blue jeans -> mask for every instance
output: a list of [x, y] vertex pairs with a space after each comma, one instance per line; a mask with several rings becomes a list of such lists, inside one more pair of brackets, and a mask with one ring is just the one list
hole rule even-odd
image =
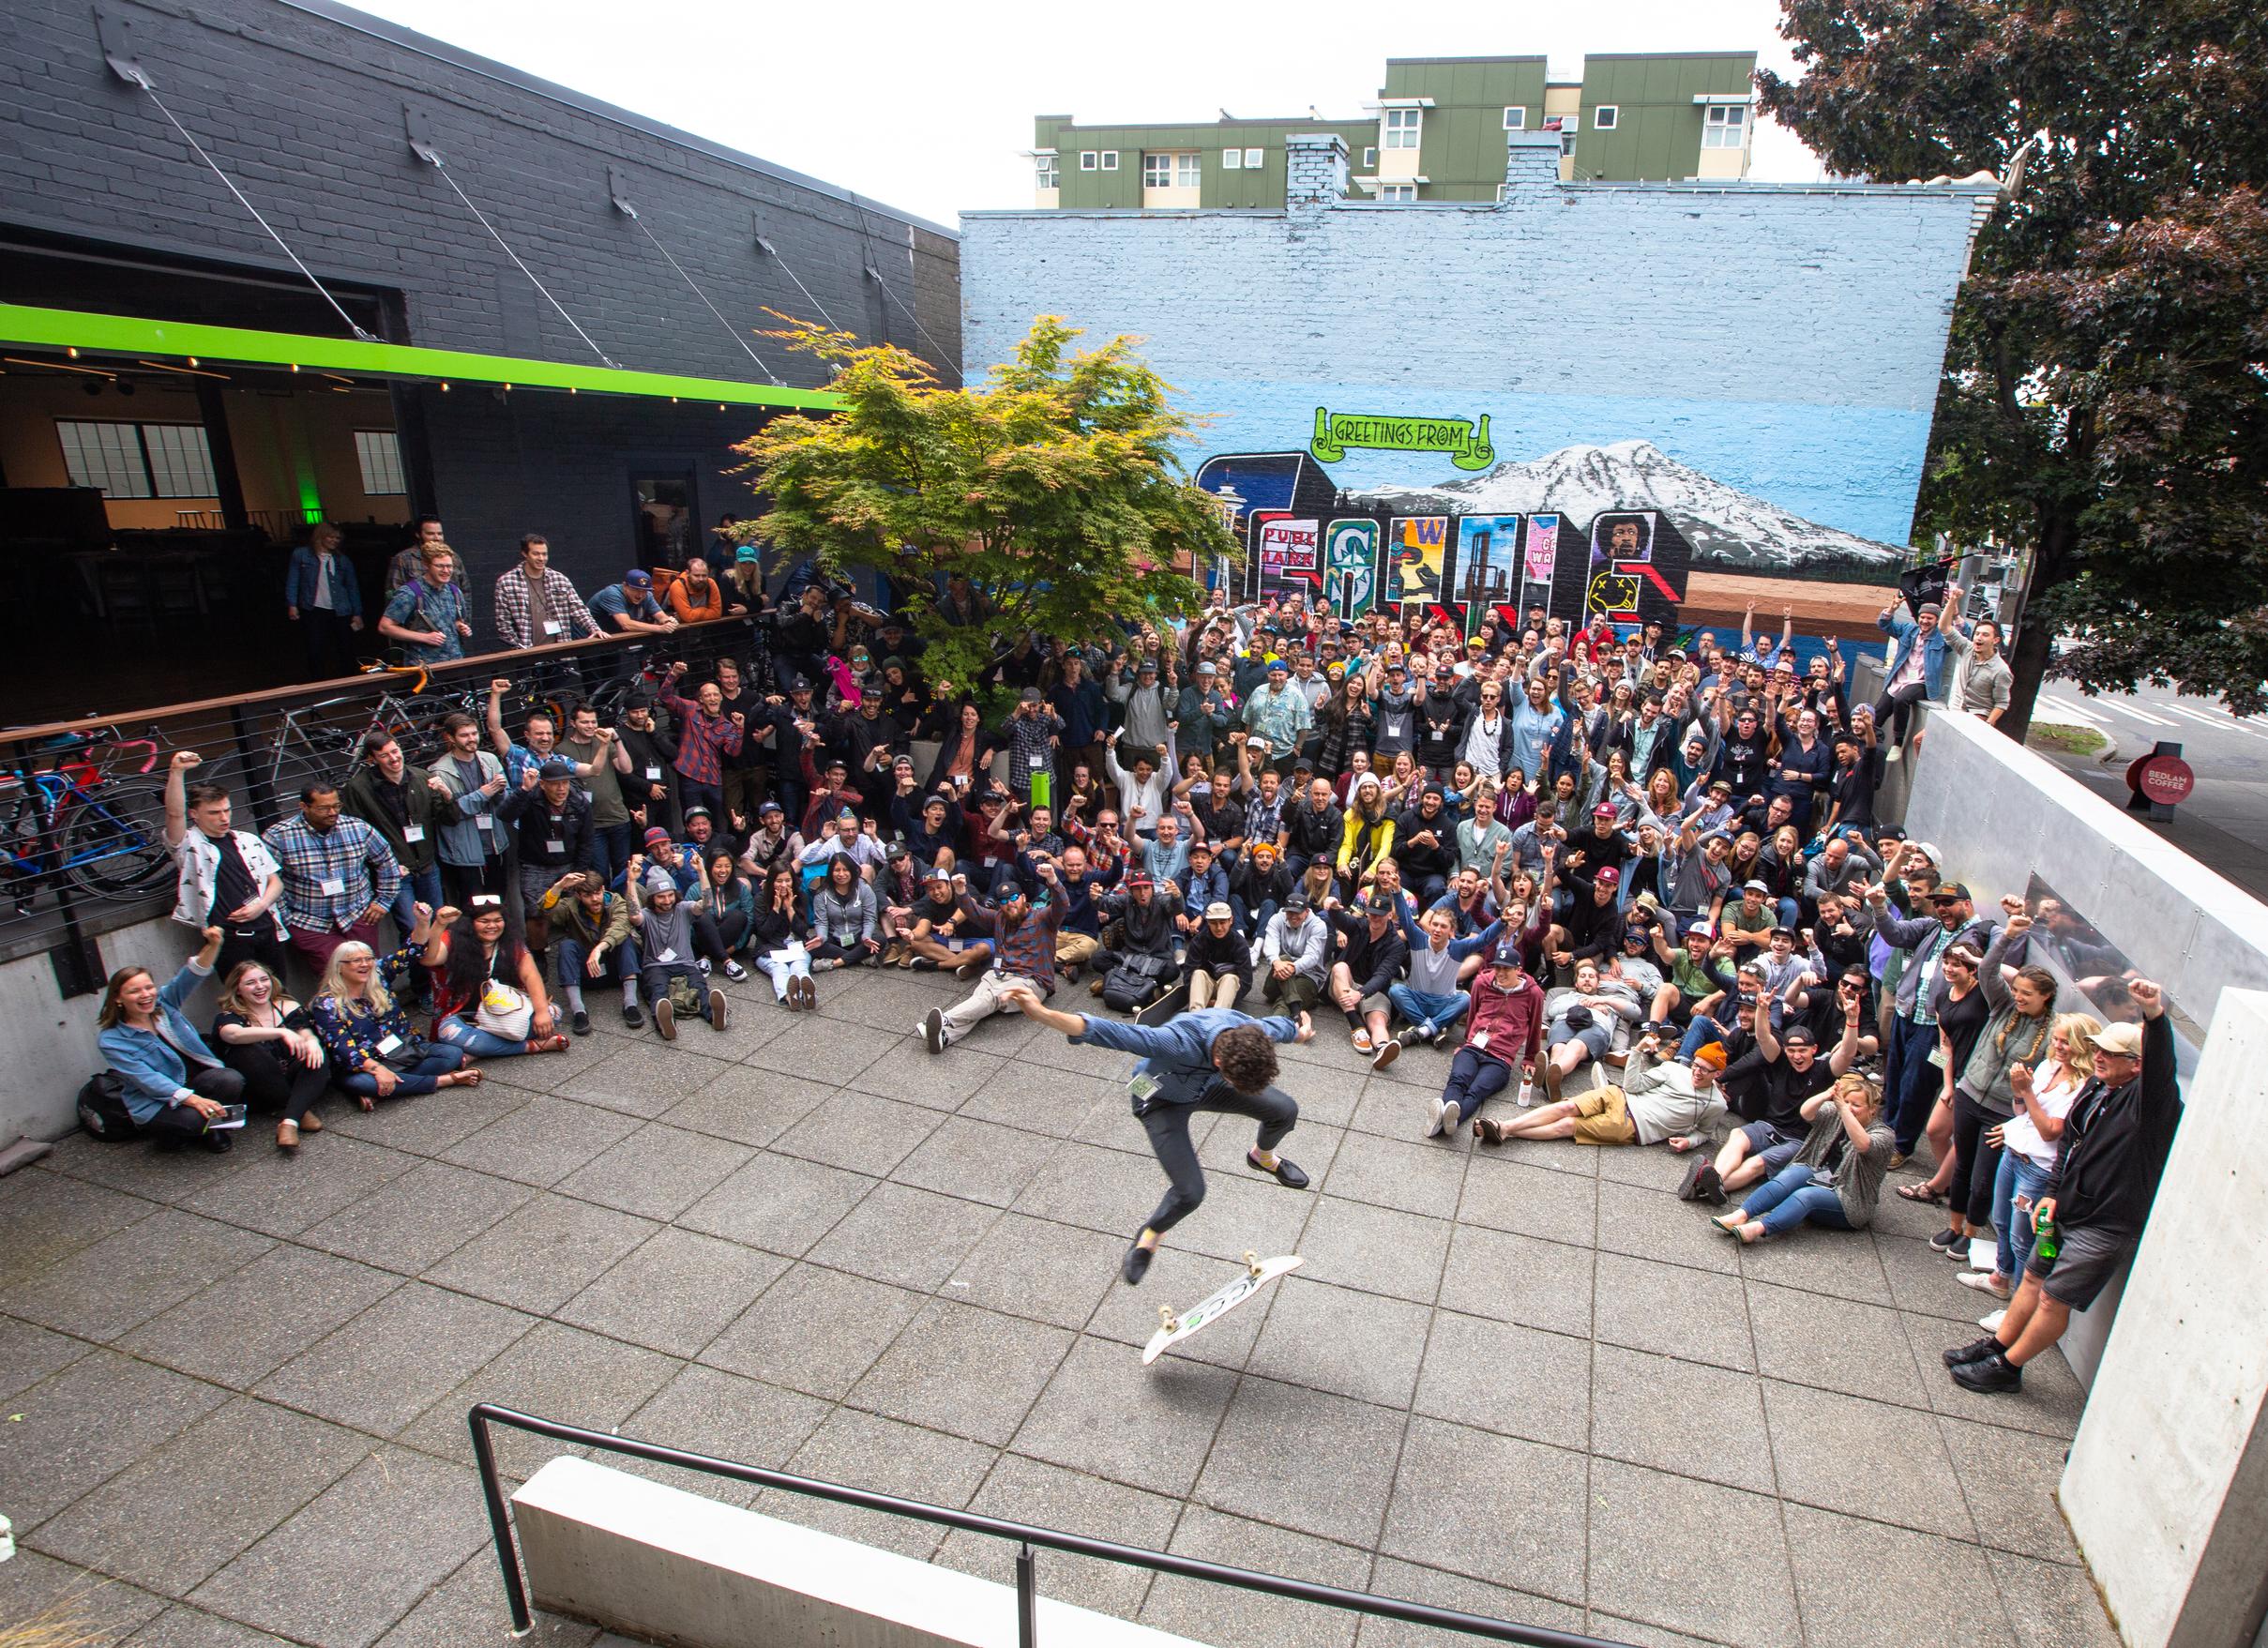
[[[438, 1078], [461, 1068], [466, 1058], [464, 1051], [454, 1046], [435, 1045], [410, 1069], [394, 1071], [397, 1081], [391, 1096], [398, 1097], [429, 1094], [436, 1091]], [[342, 1090], [359, 1097], [380, 1098], [376, 1078], [364, 1071], [356, 1070], [335, 1075], [334, 1081]]]
[[1776, 900], [1776, 909], [1778, 925], [1793, 930], [1798, 928], [1800, 916], [1800, 906], [1797, 900], [1787, 896]]
[[[2049, 1181], [2049, 1172], [2011, 1148], [2003, 1152], [1994, 1187], [1993, 1222], [1997, 1239], [1996, 1270], [2000, 1276], [2013, 1280], [2022, 1276], [2037, 1236], [2031, 1222], [2031, 1208]], [[2019, 1196], [2028, 1204], [2020, 1211], [2013, 1205]]]
[[1890, 1114], [1898, 1154], [1912, 1155], [1943, 1084], [1943, 1073], [1929, 1060], [1941, 1032], [1935, 1024], [1920, 1025], [1901, 1014], [1894, 1019], [1889, 1090]]
[[636, 979], [640, 971], [639, 952], [634, 940], [627, 940], [606, 953], [598, 981], [592, 979], [585, 970], [589, 957], [589, 949], [581, 940], [565, 937], [558, 942], [558, 974], [562, 990], [569, 984], [581, 986], [604, 980]]
[[469, 1019], [451, 1016], [441, 1019], [436, 1028], [437, 1038], [447, 1045], [461, 1049], [467, 1056], [477, 1059], [491, 1059], [523, 1054], [529, 1051], [530, 1044], [525, 1040], [512, 1040], [478, 1027]]
[[1689, 1063], [1695, 1051], [1713, 1041], [1722, 1043], [1731, 1032], [1709, 1015], [1697, 1013], [1681, 1039], [1678, 1053], [1678, 1061]]
[[437, 911], [444, 903], [441, 877], [437, 866], [421, 870], [404, 870], [400, 887], [390, 910], [405, 943], [416, 923], [414, 905], [420, 900]]
[[1838, 1193], [1830, 1186], [1814, 1184], [1812, 1167], [1793, 1162], [1760, 1185], [1744, 1200], [1742, 1211], [1761, 1224], [1768, 1235], [1781, 1236], [1809, 1221], [1832, 1229], [1848, 1230], [1852, 1228], [1844, 1213]]
[[638, 827], [633, 821], [625, 820], [622, 824], [593, 828], [593, 851], [596, 869], [602, 881], [611, 884], [615, 875], [627, 867], [627, 859], [636, 850], [636, 834]]
[[1418, 990], [1399, 982], [1389, 986], [1387, 995], [1392, 1005], [1410, 1024], [1439, 1031], [1445, 1030], [1462, 1018], [1470, 1006], [1470, 995], [1461, 991], [1441, 994]]

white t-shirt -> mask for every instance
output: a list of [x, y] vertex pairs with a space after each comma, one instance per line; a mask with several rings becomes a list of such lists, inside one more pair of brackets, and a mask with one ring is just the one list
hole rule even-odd
[[[2059, 1146], [2043, 1139], [2025, 1108], [2019, 1104], [2014, 1115], [2003, 1126], [2003, 1147], [2017, 1152], [2039, 1167], [2053, 1168]], [[2060, 1119], [2069, 1112], [2084, 1082], [2066, 1078], [2035, 1089], [2035, 1098], [2041, 1110], [2050, 1117]]]

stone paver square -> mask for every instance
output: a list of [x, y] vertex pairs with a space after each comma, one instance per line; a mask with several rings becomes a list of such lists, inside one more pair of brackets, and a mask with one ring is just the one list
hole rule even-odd
[[1158, 1202], [1168, 1182], [1154, 1159], [1076, 1142], [1064, 1144], [1051, 1154], [1032, 1183], [1012, 1205], [1021, 1213], [1131, 1239]]
[[[1388, 1557], [1379, 1559], [1368, 1588], [1374, 1594], [1458, 1610], [1493, 1619], [1576, 1633], [1585, 1630], [1585, 1610], [1574, 1605]], [[1375, 1617], [1365, 1620], [1361, 1632], [1362, 1648], [1466, 1648], [1478, 1640], [1467, 1634]]]
[[1474, 1151], [1458, 1213], [1460, 1222], [1564, 1243], [1589, 1245], [1596, 1219], [1599, 1187], [1595, 1179], [1563, 1172], [1554, 1172], [1505, 1157], [1499, 1150]]
[[621, 1645], [626, 1640], [600, 1632], [597, 1627], [539, 1611], [534, 1614], [535, 1624], [526, 1637], [513, 1639], [507, 1606], [492, 1550], [476, 1550], [445, 1582], [429, 1594], [381, 1639], [377, 1648], [458, 1648], [469, 1644], [510, 1642], [514, 1648], [586, 1648], [604, 1635], [607, 1642]]
[[119, 1341], [120, 1349], [236, 1389], [249, 1389], [257, 1380], [403, 1284], [400, 1276], [306, 1247], [281, 1243], [204, 1290], [141, 1325]]
[[423, 1595], [453, 1572], [488, 1536], [477, 1479], [469, 1470], [403, 1449], [383, 1448], [199, 1588], [188, 1600], [233, 1619], [325, 1648], [358, 1648], [374, 1640]]
[[[1014, 1455], [1001, 1456], [969, 1509], [987, 1515], [1154, 1550], [1163, 1549], [1183, 1508], [1176, 1501]], [[1036, 1579], [1042, 1596], [1131, 1619], [1152, 1582], [1148, 1569], [1053, 1551], [1037, 1551]], [[1008, 1540], [958, 1531], [949, 1534], [935, 1561], [1011, 1586], [1014, 1582], [1015, 1544]]]
[[[1085, 1329], [1089, 1336], [1139, 1349], [1144, 1347], [1161, 1325], [1160, 1308], [1186, 1308], [1237, 1274], [1204, 1262], [1190, 1269], [1190, 1258], [1168, 1245], [1142, 1285], [1133, 1289], [1115, 1279]], [[1228, 1320], [1181, 1342], [1163, 1354], [1166, 1362], [1193, 1361], [1238, 1370], [1247, 1364], [1276, 1300], [1271, 1295], [1236, 1309]]]
[[188, 1606], [175, 1604], [129, 1639], [132, 1648], [290, 1648], [286, 1640]]
[[877, 1176], [885, 1175], [908, 1156], [939, 1123], [941, 1112], [871, 1094], [839, 1091], [769, 1144], [768, 1150]]
[[437, 1162], [429, 1162], [382, 1187], [375, 1194], [309, 1230], [301, 1238], [306, 1244], [405, 1275], [418, 1275], [536, 1195], [526, 1185]]
[[2110, 1624], [2089, 1575], [2080, 1567], [2036, 1561], [1988, 1548], [1986, 1554], [2019, 1648], [2119, 1648], [2120, 1638]]
[[1746, 1371], [1754, 1369], [1756, 1362], [1738, 1277], [1716, 1275], [1604, 1251], [1597, 1258], [1596, 1336], [1602, 1341]]
[[[1122, 1086], [1096, 1078], [1038, 1065], [989, 1060], [998, 1067], [984, 1073], [959, 1107], [959, 1114], [968, 1120], [995, 1123], [1054, 1138], [1083, 1137], [1091, 1115], [1106, 1101], [1114, 1101], [1122, 1111], [1128, 1104]], [[957, 1048], [939, 1064], [947, 1064], [976, 1055]], [[956, 1077], [951, 1088], [962, 1085]]]
[[2025, 1366], [2020, 1399], [1970, 1392], [1954, 1383], [1939, 1359], [1941, 1350], [1977, 1337], [1974, 1325], [1913, 1315], [1899, 1317], [1916, 1358], [1927, 1368], [1920, 1382], [1927, 1405], [1939, 1414], [2050, 1437], [2069, 1438], [2076, 1431], [2086, 1396], [2061, 1353], [2052, 1351]]
[[[158, 1202], [38, 1166], [0, 1179], [0, 1285], [11, 1290], [23, 1279], [158, 1211]], [[92, 1167], [105, 1158], [86, 1157], [87, 1149], [139, 1157], [145, 1153], [137, 1145], [97, 1146], [89, 1142], [68, 1159]], [[233, 1156], [220, 1161], [198, 1152], [196, 1165], [222, 1172], [234, 1164]], [[188, 1153], [159, 1158], [151, 1151], [150, 1157], [172, 1166], [188, 1166]]]
[[[706, 1080], [660, 1116], [668, 1125], [754, 1147], [763, 1147], [813, 1110], [826, 1096], [826, 1090], [777, 1073], [735, 1065], [711, 1076], [705, 1064], [697, 1073]], [[669, 1090], [673, 1095], [686, 1094], [688, 1085], [683, 1081]]]
[[779, 1280], [701, 1352], [702, 1362], [837, 1401], [891, 1342], [925, 1303], [920, 1294], [834, 1270], [800, 1263]]
[[1411, 1419], [1379, 1550], [1490, 1580], [1517, 1574], [1527, 1590], [1572, 1603], [1583, 1599], [1583, 1545], [1580, 1535], [1585, 1511], [1585, 1462], [1582, 1455], [1421, 1417]]
[[228, 1394], [215, 1386], [107, 1351], [97, 1351], [10, 1399], [22, 1418], [0, 1422], [0, 1484], [5, 1484], [7, 1512], [20, 1536], [226, 1401]]
[[377, 1187], [419, 1165], [418, 1157], [346, 1136], [316, 1138], [293, 1154], [271, 1148], [272, 1128], [255, 1117], [239, 1136], [239, 1153], [250, 1158], [240, 1168], [182, 1202], [183, 1207], [219, 1221], [277, 1236], [292, 1236], [369, 1195]]
[[[780, 1469], [829, 1414], [828, 1404], [822, 1399], [694, 1363], [684, 1367], [622, 1427], [625, 1435], [760, 1468]], [[602, 1463], [717, 1500], [746, 1506], [762, 1491], [754, 1486], [678, 1467], [660, 1465], [624, 1456], [602, 1457]]]
[[1881, 1526], [1790, 1503], [1785, 1508], [1789, 1550], [1807, 1555], [1831, 1550], [1849, 1553], [1833, 1567], [1805, 1559], [1794, 1565], [1806, 1629], [1813, 1641], [1854, 1648], [1899, 1648], [1917, 1642], [1955, 1642], [2001, 1632], [2001, 1620], [1992, 1571], [1981, 1548], [1926, 1534]]
[[38, 1535], [43, 1550], [169, 1595], [182, 1595], [341, 1476], [370, 1452], [369, 1438], [271, 1404], [239, 1398], [208, 1414], [45, 1524]]
[[[1746, 1290], [1760, 1371], [1770, 1378], [1913, 1407], [1924, 1406], [1924, 1385], [1898, 1314], [1887, 1309], [1753, 1282]], [[1963, 1342], [1974, 1333], [1959, 1338], [1947, 1323], [1945, 1344]]]
[[1279, 1282], [1247, 1368], [1254, 1373], [1398, 1409], [1408, 1407], [1426, 1349], [1429, 1309], [1425, 1305], [1310, 1281], [1296, 1272]]
[[1598, 1187], [1597, 1242], [1603, 1253], [1609, 1251], [1732, 1276], [1740, 1271], [1739, 1245], [1714, 1228], [1706, 1204], [1688, 1203], [1653, 1190], [1611, 1181], [1601, 1181]]
[[1451, 1222], [1325, 1196], [1318, 1201], [1301, 1241], [1306, 1278], [1431, 1304], [1439, 1285], [1450, 1244]]
[[1434, 1313], [1414, 1399], [1415, 1412], [1489, 1431], [1577, 1449], [1586, 1446], [1591, 1423], [1592, 1347], [1587, 1340], [1442, 1309]]
[[753, 1157], [751, 1147], [655, 1122], [620, 1141], [558, 1184], [557, 1192], [652, 1219], [673, 1219]]
[[[497, 1358], [474, 1373], [404, 1429], [399, 1442], [466, 1464], [475, 1463], [466, 1414], [475, 1404], [485, 1401], [593, 1429], [612, 1430], [651, 1399], [683, 1366], [677, 1359], [555, 1323], [541, 1323]], [[500, 1427], [492, 1430], [500, 1466], [506, 1474], [524, 1479], [552, 1457], [578, 1450], [556, 1441]]]
[[12, 1395], [44, 1379], [86, 1353], [90, 1347], [84, 1342], [0, 1314], [0, 1399]]
[[840, 1021], [815, 1016], [804, 1016], [742, 1056], [743, 1064], [790, 1077], [803, 1084], [845, 1085], [874, 1063], [891, 1044], [889, 1037], [847, 1029]]
[[634, 1130], [637, 1120], [604, 1108], [540, 1096], [443, 1153], [442, 1160], [539, 1187], [550, 1187]]
[[1126, 1242], [1096, 1232], [1011, 1213], [993, 1224], [945, 1281], [945, 1297], [1074, 1329], [1086, 1326], [1114, 1278]]
[[[642, 1117], [653, 1118], [666, 1112], [689, 1091], [697, 1090], [736, 1064], [736, 1057], [724, 1057], [712, 1040], [697, 1039], [688, 1026], [683, 1048], [651, 1037], [617, 1044], [609, 1042], [596, 1061], [555, 1084], [552, 1091], [555, 1096]], [[609, 1009], [598, 1009], [595, 1019]]]
[[1002, 1208], [1009, 1206], [1036, 1176], [1057, 1146], [1045, 1137], [1008, 1126], [957, 1115], [945, 1118], [898, 1164], [890, 1176], [900, 1182]]
[[1752, 1375], [1602, 1343], [1595, 1347], [1592, 1377], [1593, 1409], [1592, 1451], [1604, 1457], [1764, 1493], [1774, 1492], [1773, 1463], [1759, 1380]]
[[1873, 1242], [1897, 1307], [1902, 1311], [1968, 1322], [1986, 1312], [1979, 1301], [1987, 1296], [1959, 1285], [1957, 1279], [1965, 1266], [1951, 1262], [1926, 1242], [1879, 1233]]
[[847, 1405], [997, 1446], [1008, 1442], [1073, 1341], [1074, 1334], [998, 1312], [934, 1300], [915, 1317], [845, 1398]]
[[1121, 1344], [1087, 1337], [1076, 1344], [1015, 1437], [1011, 1451], [1133, 1486], [1171, 1494], [1186, 1494], [1202, 1470], [1216, 1429], [1237, 1382], [1232, 1372], [1182, 1359], [1165, 1359], [1144, 1369], [1136, 1352]]
[[1894, 1301], [1873, 1240], [1837, 1240], [1838, 1232], [1807, 1230], [1800, 1239], [1750, 1244], [1736, 1250], [1744, 1278], [1784, 1288], [1804, 1290], [1835, 1298], [1887, 1307]]
[[392, 1436], [476, 1369], [487, 1365], [536, 1323], [532, 1316], [414, 1281], [260, 1382], [257, 1391], [262, 1396], [378, 1435]]
[[[1138, 1616], [1141, 1623], [1198, 1641], [1248, 1648], [1344, 1648], [1354, 1641], [1358, 1619], [1344, 1610], [1271, 1597], [1163, 1574], [1157, 1579]], [[1362, 1588], [1369, 1564], [1365, 1552], [1307, 1535], [1192, 1505], [1185, 1512], [1168, 1550], [1175, 1553], [1347, 1588]]]
[[558, 1320], [680, 1356], [694, 1355], [788, 1268], [790, 1262], [777, 1255], [691, 1232], [668, 1227], [650, 1239], [556, 1310]]
[[[794, 1474], [952, 1507], [963, 1507], [977, 1489], [998, 1452], [991, 1447], [868, 1414], [839, 1408], [793, 1456], [787, 1468]], [[837, 1504], [807, 1496], [768, 1489], [757, 1499], [756, 1507], [765, 1514], [924, 1559], [933, 1553], [946, 1532], [941, 1525]]]
[[143, 1220], [76, 1251], [34, 1277], [8, 1287], [7, 1308], [21, 1318], [84, 1338], [107, 1342], [223, 1277], [248, 1265], [273, 1246], [272, 1239], [174, 1209], [159, 1209]]
[[815, 1163], [767, 1153], [759, 1155], [686, 1211], [674, 1221], [682, 1227], [797, 1258], [806, 1252], [876, 1185], [872, 1178]]
[[1249, 1374], [1240, 1383], [1194, 1491], [1195, 1499], [1220, 1509], [1367, 1548], [1376, 1539], [1405, 1426], [1401, 1412]]
[[550, 1312], [661, 1228], [653, 1222], [557, 1194], [541, 1192], [424, 1273], [426, 1280], [518, 1308], [542, 1313]]
[[[1293, 1192], [1243, 1162], [1240, 1151], [1228, 1169], [1208, 1171], [1208, 1191], [1203, 1206], [1168, 1232], [1165, 1245], [1225, 1261], [1239, 1262], [1247, 1251], [1267, 1257], [1301, 1252], [1312, 1215], [1321, 1203], [1312, 1192]], [[1163, 1172], [1147, 1155], [1132, 1158], [1148, 1166], [1156, 1192], [1162, 1197], [1168, 1184]], [[1128, 1226], [1128, 1240], [1151, 1209], [1146, 1204]]]
[[1452, 1242], [1439, 1299], [1442, 1308], [1588, 1338], [1592, 1329], [1595, 1256], [1591, 1248], [1459, 1224]]
[[[1828, 1548], [1796, 1542], [1782, 1535], [1772, 1499], [1599, 1459], [1593, 1461], [1590, 1496], [1589, 1602], [1594, 1609], [1719, 1640], [1774, 1648], [1792, 1648], [1802, 1640], [1790, 1555], [1792, 1546], [1812, 1554]], [[1664, 1551], [1711, 1552], [1695, 1560], [1663, 1561]], [[1936, 1637], [1915, 1637], [1908, 1642], [1942, 1640]], [[1738, 1550], [1737, 1562], [1716, 1553]]]
[[2064, 1564], [2079, 1563], [2079, 1555], [2055, 1500], [2069, 1445], [2061, 1438], [2033, 1434], [1947, 1417], [1938, 1423], [1947, 1452], [1985, 1545], [2017, 1554]]
[[[151, 1211], [151, 1204], [174, 1205], [209, 1188], [250, 1163], [250, 1153], [216, 1156], [200, 1151], [160, 1152], [144, 1142], [110, 1145], [75, 1131], [55, 1142], [50, 1155], [28, 1169], [0, 1180], [0, 1281], [10, 1273], [9, 1245], [38, 1235], [41, 1222], [29, 1217], [39, 1205], [54, 1206], [57, 1194], [79, 1196], [85, 1187], [99, 1186], [123, 1196], [114, 1205], [94, 1197], [80, 1204], [87, 1230], [78, 1245], [84, 1245]], [[35, 1268], [71, 1249], [66, 1247], [40, 1253], [36, 1243], [23, 1253], [23, 1268]], [[17, 1229], [8, 1204], [21, 1199], [27, 1223]], [[129, 1198], [132, 1212], [118, 1213]], [[114, 1208], [110, 1217], [101, 1211], [107, 1204]]]
[[1873, 1450], [1862, 1471], [1852, 1469], [1850, 1440], [1859, 1429], [1882, 1426], [1880, 1403], [1809, 1387], [1765, 1382], [1763, 1393], [1780, 1494], [1787, 1500], [1973, 1542], [1978, 1535], [1936, 1426], [1916, 1421], [1895, 1428], [1896, 1445]]
[[1002, 1217], [999, 1209], [896, 1184], [884, 1184], [871, 1190], [809, 1251], [812, 1261], [883, 1281], [929, 1292], [939, 1288], [989, 1228]]
[[[453, 1088], [445, 1095], [424, 1096], [409, 1101], [386, 1103], [367, 1113], [352, 1103], [332, 1102], [323, 1108], [326, 1132], [343, 1138], [352, 1138], [418, 1157], [432, 1157], [528, 1101], [527, 1091], [484, 1082], [477, 1088]], [[303, 1154], [329, 1147], [319, 1142], [303, 1146]]]
[[103, 1578], [42, 1554], [20, 1542], [15, 1556], [0, 1567], [0, 1620], [69, 1628], [62, 1641], [106, 1645], [124, 1641], [166, 1609], [166, 1600], [126, 1583]]
[[[1349, 1135], [1332, 1156], [1327, 1175], [1318, 1181], [1328, 1195], [1444, 1219], [1455, 1215], [1465, 1172], [1463, 1157], [1417, 1142], [1404, 1142], [1361, 1132]], [[1238, 1146], [1250, 1143], [1239, 1135]]]
[[[902, 1034], [878, 1035], [837, 1025], [834, 1033], [877, 1055], [841, 1084], [858, 1092], [891, 1097], [936, 1111], [952, 1111], [1025, 1067], [1012, 1065], [996, 1051], [959, 1044], [942, 1055], [931, 1055], [913, 1033], [924, 1005], [908, 1011], [902, 1024], [891, 1027]], [[1032, 1081], [1032, 1099], [1042, 1100], [1046, 1088], [1041, 1081]]]

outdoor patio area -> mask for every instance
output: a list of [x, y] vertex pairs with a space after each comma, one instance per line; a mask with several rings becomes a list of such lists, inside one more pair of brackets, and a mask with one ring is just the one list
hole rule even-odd
[[[1163, 1186], [1123, 1091], [1129, 1063], [1009, 1018], [934, 1059], [913, 1030], [954, 981], [899, 973], [822, 976], [818, 1015], [789, 1015], [744, 983], [727, 1034], [694, 1023], [668, 1047], [593, 998], [601, 1029], [564, 1055], [491, 1063], [485, 1085], [355, 1112], [336, 1097], [296, 1159], [279, 1156], [257, 1123], [225, 1158], [72, 1141], [0, 1184], [0, 1503], [21, 1548], [0, 1569], [0, 1627], [69, 1598], [95, 1643], [502, 1644], [507, 1625], [463, 1415], [478, 1400], [945, 1504], [1635, 1643], [2109, 1645], [2114, 1640], [2051, 1497], [2081, 1395], [2060, 1356], [2046, 1357], [2013, 1399], [1962, 1393], [1938, 1365], [1988, 1303], [1925, 1244], [1935, 1211], [1886, 1198], [1879, 1229], [1741, 1250], [1671, 1193], [1683, 1164], [1665, 1151], [1421, 1139], [1422, 1108], [1447, 1062], [1423, 1048], [1372, 1076], [1334, 1020], [1285, 1062], [1303, 1121], [1283, 1149], [1316, 1183], [1293, 1194], [1242, 1165], [1249, 1124], [1200, 1119], [1212, 1191], [1136, 1291], [1116, 1280], [1119, 1255]], [[1043, 1552], [1042, 1591], [1225, 1647], [1449, 1640], [1430, 1633]], [[740, 1495], [764, 1510], [1006, 1580], [1012, 1552], [998, 1543], [772, 1494]], [[1303, 1269], [1148, 1369], [1138, 1359], [1162, 1304], [1187, 1306], [1229, 1278], [1244, 1251], [1303, 1254]], [[503, 1457], [517, 1480], [556, 1449], [511, 1435]], [[536, 1641], [584, 1643], [597, 1632], [551, 1620]]]

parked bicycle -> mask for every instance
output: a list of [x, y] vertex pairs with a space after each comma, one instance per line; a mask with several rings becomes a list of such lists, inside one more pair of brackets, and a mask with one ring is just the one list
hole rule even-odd
[[136, 778], [150, 773], [159, 747], [151, 739], [118, 740], [111, 728], [93, 734], [70, 734], [50, 741], [33, 762], [0, 771], [0, 872], [21, 915], [60, 877], [86, 894], [108, 899], [130, 895], [160, 884], [172, 869], [164, 836], [162, 785], [114, 780], [111, 768], [140, 751]]

